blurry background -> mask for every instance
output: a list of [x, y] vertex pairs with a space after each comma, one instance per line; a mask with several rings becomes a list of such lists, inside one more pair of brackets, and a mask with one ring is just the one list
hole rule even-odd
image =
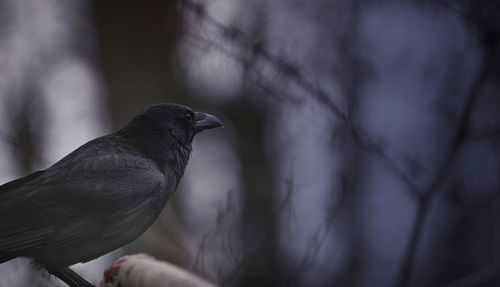
[[[82, 1], [72, 0], [0, 0], [0, 183], [4, 183], [38, 169], [46, 168], [86, 141], [121, 128], [141, 107], [160, 102], [176, 102], [216, 115], [225, 121], [225, 128], [204, 133], [196, 137], [192, 157], [177, 193], [152, 228], [130, 245], [100, 259], [74, 267], [95, 284], [108, 264], [124, 253], [144, 252], [182, 266], [223, 286], [500, 286], [500, 50], [498, 43], [500, 28], [500, 2], [481, 0], [404, 1], [316, 0], [271, 0], [267, 1], [213, 0]], [[63, 286], [60, 282], [33, 268], [26, 259], [17, 259], [0, 266], [0, 286]]]

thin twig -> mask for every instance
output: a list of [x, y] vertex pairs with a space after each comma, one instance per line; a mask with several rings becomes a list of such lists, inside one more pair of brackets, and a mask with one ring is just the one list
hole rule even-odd
[[[313, 99], [320, 104], [325, 107], [350, 131], [355, 143], [365, 151], [382, 161], [383, 165], [393, 172], [410, 188], [406, 189], [417, 199], [423, 191], [390, 156], [385, 150], [379, 147], [374, 140], [362, 132], [361, 128], [354, 125], [348, 113], [346, 113], [333, 101], [331, 96], [327, 93], [313, 81], [307, 78], [300, 71], [297, 64], [276, 55], [267, 50], [261, 42], [256, 42], [245, 37], [244, 33], [236, 28], [230, 28], [219, 22], [205, 12], [202, 5], [193, 1], [184, 0], [185, 7], [193, 12], [197, 18], [203, 22], [213, 26], [220, 31], [220, 35], [226, 39], [231, 44], [236, 45], [242, 51], [251, 51], [252, 58], [258, 56], [270, 65], [275, 72], [294, 82], [298, 86], [302, 89]], [[223, 44], [219, 41], [212, 40], [197, 34], [196, 39], [200, 39], [205, 43], [225, 54], [243, 65], [248, 62], [246, 58], [240, 54], [235, 52], [231, 49], [227, 48], [228, 44]], [[253, 71], [257, 72], [261, 77], [259, 78], [265, 78], [264, 73], [253, 64]], [[421, 165], [417, 162], [410, 165]], [[266, 89], [267, 92], [272, 89]]]
[[418, 250], [418, 246], [422, 236], [425, 225], [425, 220], [429, 207], [429, 203], [443, 188], [447, 184], [456, 158], [469, 133], [469, 124], [473, 109], [480, 98], [479, 95], [490, 71], [492, 65], [496, 40], [486, 47], [483, 61], [483, 65], [472, 84], [466, 100], [463, 106], [463, 110], [456, 126], [455, 131], [452, 137], [452, 144], [443, 160], [439, 169], [425, 194], [422, 194], [418, 203], [414, 226], [411, 234], [407, 250], [404, 257], [402, 267], [398, 277], [396, 286], [409, 286], [414, 264], [415, 266]]

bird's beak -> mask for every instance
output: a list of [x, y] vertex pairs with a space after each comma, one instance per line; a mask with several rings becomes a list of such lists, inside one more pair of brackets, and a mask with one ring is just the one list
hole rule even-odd
[[223, 126], [223, 124], [221, 120], [216, 117], [206, 113], [199, 112], [195, 112], [194, 123], [192, 128], [195, 134], [206, 129], [209, 129]]

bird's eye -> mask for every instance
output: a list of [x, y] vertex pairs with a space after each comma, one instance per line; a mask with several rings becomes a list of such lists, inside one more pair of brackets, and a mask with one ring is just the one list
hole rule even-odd
[[192, 115], [189, 113], [185, 115], [185, 119], [189, 122], [191, 122], [192, 118]]

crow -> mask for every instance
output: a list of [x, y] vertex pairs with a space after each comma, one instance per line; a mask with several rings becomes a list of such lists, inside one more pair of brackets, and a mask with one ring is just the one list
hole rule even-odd
[[193, 137], [200, 131], [222, 126], [222, 122], [217, 118], [206, 113], [194, 112], [188, 107], [176, 104], [156, 104], [142, 110], [119, 131], [90, 141], [75, 150], [45, 170], [38, 171], [0, 186], [0, 263], [19, 257], [28, 257], [54, 275], [73, 287], [94, 286], [67, 267], [73, 264], [92, 260], [124, 245], [139, 237], [156, 219], [177, 188], [191, 153]]

